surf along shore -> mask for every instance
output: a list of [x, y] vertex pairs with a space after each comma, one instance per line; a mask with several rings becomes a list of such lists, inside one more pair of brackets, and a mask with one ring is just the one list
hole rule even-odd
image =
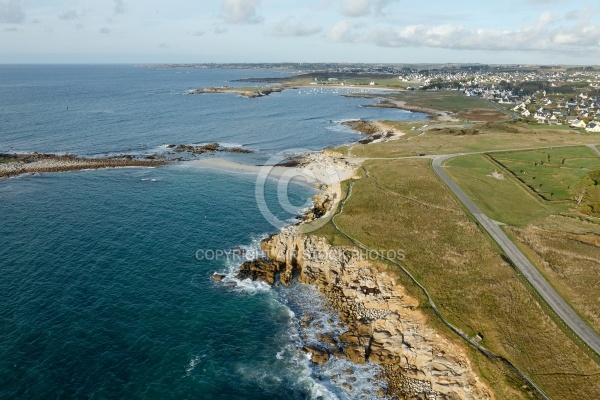
[[175, 162], [194, 159], [205, 154], [213, 154], [217, 152], [240, 153], [252, 153], [251, 150], [235, 147], [222, 147], [217, 142], [201, 145], [170, 144], [162, 146], [165, 152], [159, 154], [155, 153], [143, 155], [129, 155], [131, 154], [99, 157], [82, 157], [69, 154], [31, 153], [0, 154], [0, 178], [9, 178], [25, 174], [74, 171], [80, 170], [134, 167], [153, 167], [160, 166]]
[[[324, 365], [334, 358], [345, 358], [356, 364], [377, 363], [382, 368], [385, 387], [377, 392], [378, 398], [494, 399], [494, 395], [487, 385], [478, 377], [468, 357], [465, 348], [451, 341], [428, 325], [426, 316], [418, 309], [419, 301], [408, 294], [387, 265], [352, 246], [332, 246], [325, 238], [307, 234], [317, 225], [321, 226], [332, 218], [343, 200], [342, 182], [360, 178], [360, 160], [346, 159], [339, 153], [326, 149], [320, 152], [306, 154], [294, 160], [295, 165], [286, 167], [278, 166], [270, 167], [269, 175], [275, 178], [284, 176], [291, 167], [300, 175], [315, 179], [320, 192], [313, 197], [313, 208], [306, 213], [302, 222], [287, 227], [263, 240], [260, 245], [266, 257], [244, 262], [239, 269], [237, 278], [264, 282], [270, 285], [290, 285], [293, 280], [316, 287], [324, 296], [329, 305], [339, 316], [344, 325], [343, 332], [323, 332], [317, 335], [317, 341], [304, 342], [302, 349], [316, 365]], [[382, 122], [362, 122], [350, 125], [380, 143], [396, 139], [403, 134]], [[205, 159], [190, 162], [199, 166], [251, 173], [260, 173], [262, 166], [249, 166], [216, 159]], [[311, 323], [311, 316], [303, 315], [297, 322], [303, 326]], [[225, 277], [216, 272], [212, 277], [218, 282]], [[344, 387], [358, 397], [351, 384]]]

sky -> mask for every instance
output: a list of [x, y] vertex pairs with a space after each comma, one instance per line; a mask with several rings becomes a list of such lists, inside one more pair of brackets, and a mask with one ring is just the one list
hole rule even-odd
[[600, 2], [574, 0], [424, 1], [392, 0], [29, 0], [0, 0], [0, 63], [144, 63], [311, 62], [544, 64], [596, 65], [600, 59]]

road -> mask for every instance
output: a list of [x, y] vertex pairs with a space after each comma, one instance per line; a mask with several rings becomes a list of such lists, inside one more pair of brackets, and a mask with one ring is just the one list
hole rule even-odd
[[[552, 287], [537, 269], [507, 236], [496, 223], [485, 215], [481, 210], [450, 177], [441, 165], [444, 161], [457, 155], [443, 155], [433, 158], [432, 166], [434, 171], [442, 180], [488, 233], [500, 246], [506, 255], [512, 262], [522, 275], [535, 289], [550, 307], [571, 330], [586, 344], [600, 356], [600, 335], [596, 332], [585, 322], [574, 311]], [[600, 154], [599, 150], [594, 149]]]
[[600, 156], [600, 151], [598, 147], [596, 145], [592, 144], [588, 144], [587, 147], [588, 147], [594, 151], [594, 152]]
[[513, 111], [502, 106], [496, 102], [494, 101], [489, 100], [485, 100], [488, 104], [500, 111], [509, 115], [510, 119], [510, 120], [514, 120], [518, 119], [518, 115]]

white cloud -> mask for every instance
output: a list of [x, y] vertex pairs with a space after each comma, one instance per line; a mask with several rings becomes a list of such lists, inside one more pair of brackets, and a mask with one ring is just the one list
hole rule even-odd
[[26, 16], [22, 8], [20, 0], [10, 0], [6, 2], [0, 2], [0, 23], [20, 23], [25, 20]]
[[253, 24], [262, 22], [263, 18], [257, 13], [257, 8], [263, 0], [223, 0], [222, 7], [223, 17], [227, 23], [242, 24]]
[[110, 33], [110, 29], [109, 29], [105, 27], [104, 27], [100, 29], [99, 32], [100, 33], [104, 34], [108, 34]]
[[228, 28], [224, 26], [216, 26], [214, 29], [214, 33], [217, 34], [223, 34], [228, 32]]
[[362, 25], [352, 21], [340, 21], [334, 25], [330, 31], [330, 35], [332, 39], [336, 42], [354, 42], [359, 40], [360, 36], [358, 32]]
[[204, 35], [206, 33], [203, 31], [195, 31], [193, 34], [193, 36], [199, 37]]
[[392, 3], [399, 1], [397, 0], [344, 0], [340, 8], [340, 12], [345, 15], [351, 17], [356, 17], [367, 16], [373, 13], [381, 13], [383, 9]]
[[318, 33], [322, 31], [322, 27], [318, 25], [314, 24], [304, 24], [300, 22], [294, 20], [290, 17], [286, 17], [279, 22], [273, 29], [273, 33], [278, 36], [289, 37], [300, 37], [313, 35]]
[[339, 42], [373, 43], [382, 47], [426, 47], [463, 50], [505, 51], [547, 51], [558, 52], [575, 51], [579, 52], [586, 51], [597, 53], [600, 46], [600, 26], [587, 23], [583, 17], [575, 23], [565, 24], [565, 20], [553, 14], [544, 12], [534, 24], [511, 30], [473, 29], [467, 29], [462, 26], [449, 24], [433, 26], [419, 25], [410, 25], [398, 28], [390, 26], [368, 29], [362, 29], [358, 25], [345, 22], [338, 23], [332, 28], [330, 35], [333, 40]]

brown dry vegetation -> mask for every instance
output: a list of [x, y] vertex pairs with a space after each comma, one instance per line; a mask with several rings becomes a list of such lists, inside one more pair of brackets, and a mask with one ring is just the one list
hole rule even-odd
[[[586, 399], [600, 398], [600, 365], [565, 334], [541, 306], [513, 269], [503, 260], [494, 244], [483, 234], [430, 169], [428, 160], [418, 159], [367, 161], [365, 165], [371, 175], [356, 182], [351, 198], [336, 221], [343, 231], [374, 249], [404, 249], [406, 261], [400, 260], [430, 292], [442, 313], [454, 324], [470, 335], [482, 333], [484, 346], [510, 360], [555, 399], [577, 398]], [[481, 374], [491, 385], [500, 399], [528, 398], [527, 394], [521, 391], [519, 381], [502, 367], [488, 360], [474, 350], [470, 350], [471, 357]], [[314, 234], [323, 234], [336, 244], [345, 242], [330, 224]], [[405, 275], [398, 271], [399, 277], [413, 295], [422, 296]], [[425, 306], [431, 316], [430, 323], [452, 336]]]
[[507, 114], [498, 110], [477, 109], [473, 109], [461, 114], [461, 117], [470, 121], [497, 121], [507, 119]]
[[531, 249], [533, 254], [529, 255], [541, 271], [553, 284], [565, 299], [569, 301], [573, 306], [596, 330], [600, 331], [600, 278], [600, 234], [592, 230], [588, 232], [580, 231], [585, 222], [578, 221], [575, 233], [571, 232], [567, 225], [550, 229], [532, 225], [524, 228], [512, 228], [511, 231], [516, 239]]

